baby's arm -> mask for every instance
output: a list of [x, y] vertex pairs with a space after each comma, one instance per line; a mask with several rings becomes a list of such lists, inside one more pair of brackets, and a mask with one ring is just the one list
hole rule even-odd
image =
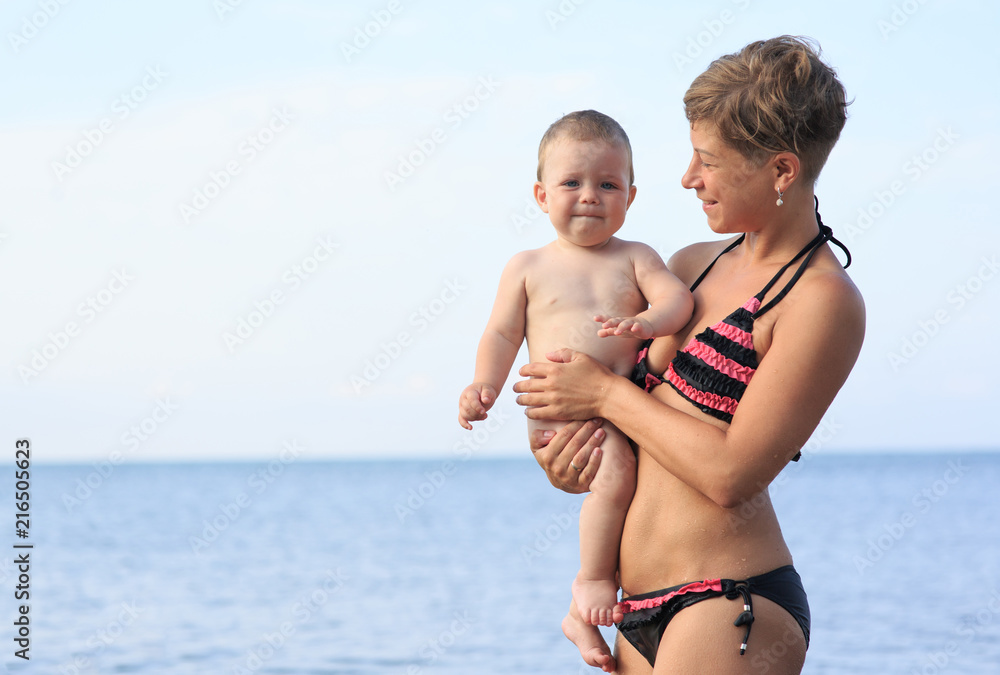
[[460, 397], [459, 423], [466, 429], [472, 429], [471, 422], [485, 419], [504, 384], [525, 336], [525, 316], [527, 304], [525, 276], [530, 258], [530, 252], [522, 252], [512, 258], [504, 268], [492, 312], [478, 347], [474, 379], [474, 383], [465, 388]]
[[603, 323], [598, 333], [599, 337], [615, 336], [645, 339], [673, 334], [685, 326], [691, 318], [694, 305], [692, 294], [677, 277], [670, 272], [660, 256], [648, 245], [634, 243], [631, 253], [638, 288], [651, 306], [634, 317], [618, 317], [596, 316], [595, 320]]

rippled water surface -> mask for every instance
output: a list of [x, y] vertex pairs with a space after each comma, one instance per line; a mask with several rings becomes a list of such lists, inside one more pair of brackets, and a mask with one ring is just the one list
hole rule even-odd
[[[411, 462], [184, 465], [122, 465], [103, 477], [91, 466], [35, 466], [32, 471], [31, 663], [13, 657], [14, 584], [13, 549], [3, 556], [6, 663], [12, 671], [47, 673], [243, 673], [288, 674], [589, 673], [559, 630], [577, 560], [576, 510], [580, 499], [557, 493], [531, 461]], [[771, 492], [811, 603], [814, 630], [805, 673], [1000, 673], [1000, 455], [807, 456], [778, 478]], [[0, 490], [10, 505], [12, 480]]]

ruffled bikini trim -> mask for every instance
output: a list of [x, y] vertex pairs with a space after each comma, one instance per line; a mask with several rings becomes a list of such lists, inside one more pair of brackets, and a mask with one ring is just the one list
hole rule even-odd
[[721, 335], [711, 328], [707, 328], [687, 345], [684, 350], [696, 343], [702, 343], [742, 366], [756, 370], [758, 363], [756, 352], [752, 349], [748, 349], [743, 347], [724, 335]]
[[709, 329], [726, 338], [743, 348], [749, 350], [753, 350], [752, 334], [730, 323], [723, 321], [716, 324]]
[[716, 369], [688, 353], [681, 353], [674, 360], [672, 364], [675, 372], [689, 385], [697, 391], [705, 393], [713, 393], [739, 401], [746, 390], [746, 384]]
[[745, 385], [749, 383], [755, 372], [755, 368], [742, 365], [718, 352], [717, 350], [702, 342], [692, 342], [683, 351], [708, 365], [707, 366], [736, 380]]
[[[680, 393], [703, 409], [703, 411], [709, 413], [713, 410], [726, 415], [730, 421], [739, 403], [738, 399], [701, 391], [689, 385], [674, 369], [672, 362], [665, 374], [665, 379]], [[738, 384], [733, 380], [727, 377], [727, 382]]]
[[722, 588], [721, 579], [689, 583], [662, 595], [636, 600], [623, 599], [621, 602], [623, 614], [645, 609], [656, 608], [666, 603], [673, 598], [680, 595], [710, 591], [721, 592]]

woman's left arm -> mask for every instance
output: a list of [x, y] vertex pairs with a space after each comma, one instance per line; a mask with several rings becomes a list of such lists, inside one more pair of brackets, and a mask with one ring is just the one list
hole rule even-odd
[[798, 302], [787, 304], [773, 331], [772, 342], [743, 397], [729, 427], [723, 429], [682, 412], [662, 402], [582, 354], [564, 350], [552, 356], [568, 363], [528, 364], [520, 373], [535, 378], [516, 384], [519, 404], [534, 406], [525, 413], [531, 418], [578, 419], [602, 417], [611, 421], [665, 469], [724, 508], [731, 508], [762, 491], [807, 441], [855, 364], [864, 336], [864, 306], [860, 294], [845, 275], [827, 274], [800, 281]]

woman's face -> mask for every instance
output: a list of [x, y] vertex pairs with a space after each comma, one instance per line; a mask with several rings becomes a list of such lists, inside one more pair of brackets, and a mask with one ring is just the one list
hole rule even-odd
[[681, 181], [683, 187], [694, 190], [701, 201], [711, 229], [718, 233], [756, 232], [775, 215], [777, 193], [775, 187], [775, 173], [769, 162], [757, 168], [738, 152], [720, 139], [713, 124], [698, 120], [692, 126], [690, 134], [693, 148], [693, 157]]

